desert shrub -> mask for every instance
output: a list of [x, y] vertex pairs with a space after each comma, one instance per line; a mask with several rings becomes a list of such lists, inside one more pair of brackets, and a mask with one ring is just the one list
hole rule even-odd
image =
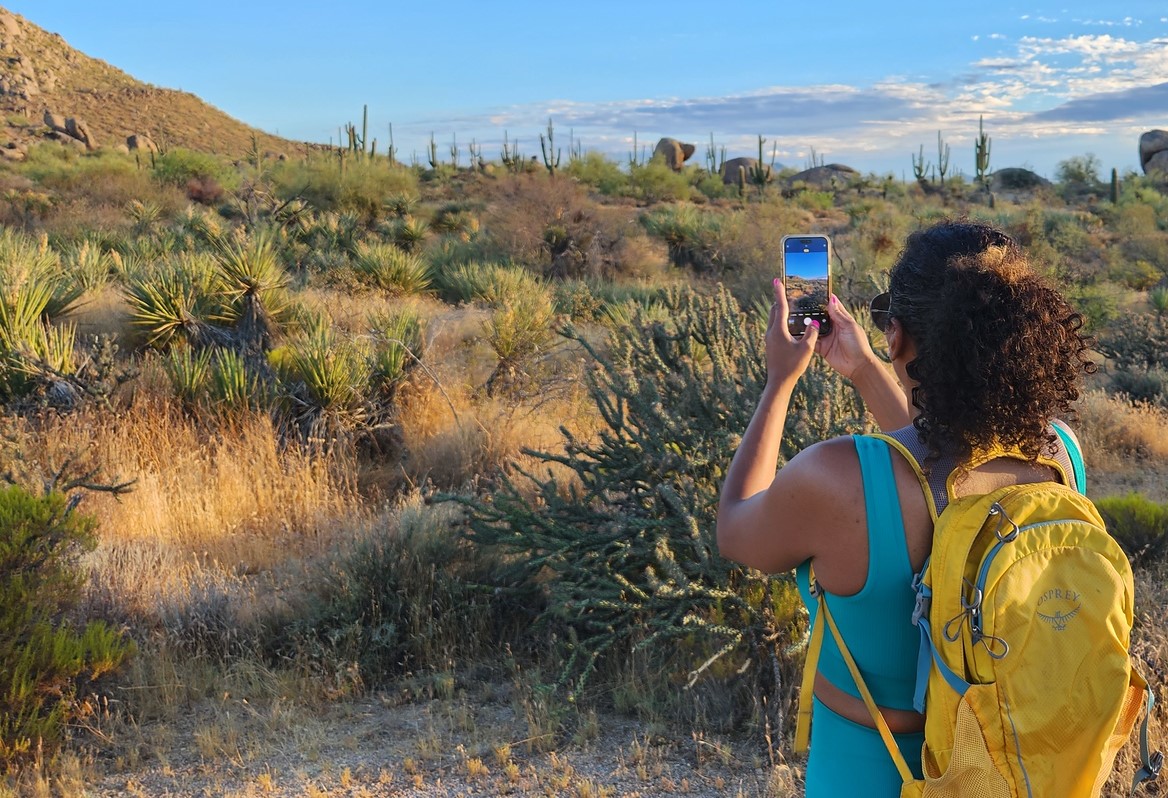
[[[789, 707], [803, 633], [790, 575], [768, 576], [733, 565], [718, 556], [714, 534], [718, 488], [765, 381], [761, 330], [724, 289], [709, 298], [682, 289], [667, 293], [668, 323], [643, 324], [643, 317], [611, 334], [603, 357], [578, 330], [564, 331], [588, 353], [594, 365], [588, 391], [605, 424], [596, 439], [582, 440], [566, 432], [562, 452], [528, 452], [539, 463], [559, 465], [561, 474], [539, 468], [506, 478], [489, 498], [449, 497], [468, 506], [467, 533], [471, 540], [503, 555], [498, 579], [519, 604], [534, 608], [536, 629], [554, 635], [564, 659], [559, 683], [578, 696], [595, 677], [631, 655], [642, 659], [645, 672], [667, 684], [707, 682], [741, 687], [725, 691], [739, 698], [720, 718], [730, 724], [762, 706], [774, 722]], [[813, 441], [862, 426], [863, 411], [853, 389], [818, 365], [801, 381], [793, 402], [782, 453], [784, 461]], [[782, 723], [769, 728], [781, 740]]]
[[1133, 492], [1121, 497], [1109, 497], [1097, 499], [1096, 505], [1107, 526], [1108, 530], [1134, 562], [1147, 565], [1162, 560], [1168, 548], [1168, 506], [1159, 504]]
[[1086, 327], [1089, 332], [1098, 333], [1116, 321], [1121, 304], [1125, 298], [1126, 290], [1108, 280], [1082, 284], [1073, 283], [1065, 286], [1064, 292], [1068, 299], [1085, 318]]
[[1161, 315], [1145, 313], [1126, 313], [1108, 328], [1098, 334], [1097, 349], [1109, 358], [1115, 368], [1128, 371], [1143, 371], [1153, 368], [1168, 368], [1168, 320]]
[[724, 217], [720, 212], [704, 210], [689, 204], [679, 204], [651, 210], [641, 215], [640, 222], [650, 236], [663, 241], [667, 247], [671, 261], [677, 266], [691, 268], [700, 273], [720, 273], [723, 263], [720, 247]]
[[599, 193], [609, 196], [628, 193], [630, 189], [630, 177], [620, 169], [619, 165], [599, 152], [592, 151], [585, 154], [583, 158], [573, 160], [565, 169], [565, 173], [581, 183], [595, 188]]
[[599, 206], [589, 198], [585, 189], [573, 181], [549, 178], [540, 174], [501, 177], [495, 187], [483, 220], [484, 231], [489, 240], [488, 260], [507, 261], [530, 267], [542, 275], [561, 278], [574, 277], [609, 276], [620, 271], [623, 242], [629, 234], [630, 221], [625, 210]]
[[78, 625], [67, 620], [80, 604], [82, 577], [77, 564], [78, 555], [94, 547], [94, 520], [75, 512], [73, 503], [57, 492], [37, 497], [16, 486], [0, 489], [0, 584], [0, 768], [10, 767], [45, 750], [52, 751], [60, 741], [68, 723], [81, 713], [76, 700], [87, 691], [92, 681], [117, 668], [133, 652], [133, 645], [99, 620]]
[[1091, 463], [1103, 470], [1120, 471], [1136, 467], [1145, 460], [1162, 460], [1168, 457], [1168, 410], [1145, 402], [1131, 401], [1130, 397], [1110, 394], [1097, 389], [1085, 392], [1077, 406], [1077, 432]]
[[557, 312], [574, 321], [590, 321], [596, 318], [603, 304], [595, 295], [587, 282], [582, 280], [565, 280], [557, 283], [553, 286], [555, 308]]
[[650, 203], [689, 200], [692, 190], [688, 178], [684, 172], [676, 172], [667, 165], [662, 158], [658, 157], [643, 165], [636, 165], [631, 167], [628, 181], [632, 195], [643, 202]]
[[215, 155], [176, 147], [168, 150], [162, 154], [155, 156], [153, 166], [153, 178], [162, 184], [174, 186], [188, 190], [193, 183], [198, 186], [216, 184], [221, 194], [222, 186], [234, 187], [239, 183], [238, 175], [233, 168]]
[[[455, 531], [457, 514], [450, 505], [431, 507], [415, 501], [398, 510], [396, 518], [372, 527], [329, 564], [307, 614], [284, 631], [273, 651], [279, 656], [304, 653], [327, 664], [343, 667], [356, 662], [362, 682], [370, 688], [402, 673], [447, 668], [452, 660], [462, 661], [495, 648], [501, 614], [496, 607], [506, 598], [485, 585], [491, 578], [492, 564], [489, 553], [460, 539]], [[522, 611], [512, 614], [513, 620], [523, 617]]]
[[436, 280], [440, 294], [445, 301], [455, 304], [467, 302], [479, 302], [493, 308], [499, 308], [506, 302], [531, 293], [541, 294], [546, 290], [544, 281], [523, 267], [493, 263], [472, 263], [458, 265], [440, 272]]
[[402, 166], [390, 164], [387, 159], [349, 159], [342, 170], [336, 157], [318, 156], [303, 161], [291, 160], [280, 163], [272, 168], [270, 177], [280, 199], [302, 198], [320, 211], [345, 211], [355, 213], [366, 223], [371, 223], [384, 213], [387, 202], [402, 195], [414, 198], [418, 193], [417, 178], [414, 172]]

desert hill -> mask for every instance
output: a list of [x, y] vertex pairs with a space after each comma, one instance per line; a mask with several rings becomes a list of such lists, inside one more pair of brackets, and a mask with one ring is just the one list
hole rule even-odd
[[18, 15], [0, 7], [0, 111], [5, 125], [0, 130], [0, 146], [19, 151], [32, 142], [48, 137], [58, 139], [68, 146], [86, 146], [83, 142], [46, 124], [46, 112], [61, 120], [74, 119], [85, 123], [91, 146], [124, 147], [129, 135], [145, 135], [163, 147], [174, 146], [239, 156], [251, 147], [253, 134], [263, 150], [292, 154], [307, 145], [273, 136], [236, 120], [190, 93], [156, 87], [137, 80], [119, 69], [72, 48], [59, 34], [50, 33]]

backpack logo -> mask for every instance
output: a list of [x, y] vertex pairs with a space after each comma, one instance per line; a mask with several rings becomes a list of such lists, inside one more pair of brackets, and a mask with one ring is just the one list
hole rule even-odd
[[1066, 630], [1068, 623], [1081, 611], [1081, 594], [1069, 589], [1064, 590], [1056, 588], [1048, 591], [1039, 599], [1038, 606], [1042, 607], [1045, 603], [1047, 612], [1037, 611], [1037, 616], [1050, 625], [1056, 633]]

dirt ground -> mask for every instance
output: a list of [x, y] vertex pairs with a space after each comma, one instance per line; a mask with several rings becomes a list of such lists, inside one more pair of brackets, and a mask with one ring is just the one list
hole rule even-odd
[[573, 796], [580, 798], [680, 796], [757, 798], [800, 794], [796, 768], [769, 765], [759, 740], [668, 735], [624, 717], [587, 714], [567, 740], [531, 739], [532, 721], [507, 698], [507, 686], [498, 686], [495, 700], [437, 699], [402, 702], [387, 696], [338, 702], [313, 710], [277, 702], [258, 708], [228, 696], [193, 707], [176, 717], [128, 729], [134, 743], [113, 745], [86, 768], [97, 773], [84, 790], [85, 796], [184, 797], [193, 796], [274, 797], [373, 796]]

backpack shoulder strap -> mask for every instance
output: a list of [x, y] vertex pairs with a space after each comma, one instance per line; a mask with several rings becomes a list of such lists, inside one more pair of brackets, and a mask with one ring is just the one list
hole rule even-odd
[[907, 784], [913, 782], [915, 777], [897, 744], [894, 736], [873, 698], [828, 608], [823, 590], [816, 584], [812, 572], [812, 591], [818, 601], [818, 611], [805, 667], [801, 691], [799, 715], [797, 721], [795, 753], [805, 752], [808, 748], [814, 678], [819, 651], [822, 645], [824, 624], [829, 628], [862, 698], [903, 782]]

